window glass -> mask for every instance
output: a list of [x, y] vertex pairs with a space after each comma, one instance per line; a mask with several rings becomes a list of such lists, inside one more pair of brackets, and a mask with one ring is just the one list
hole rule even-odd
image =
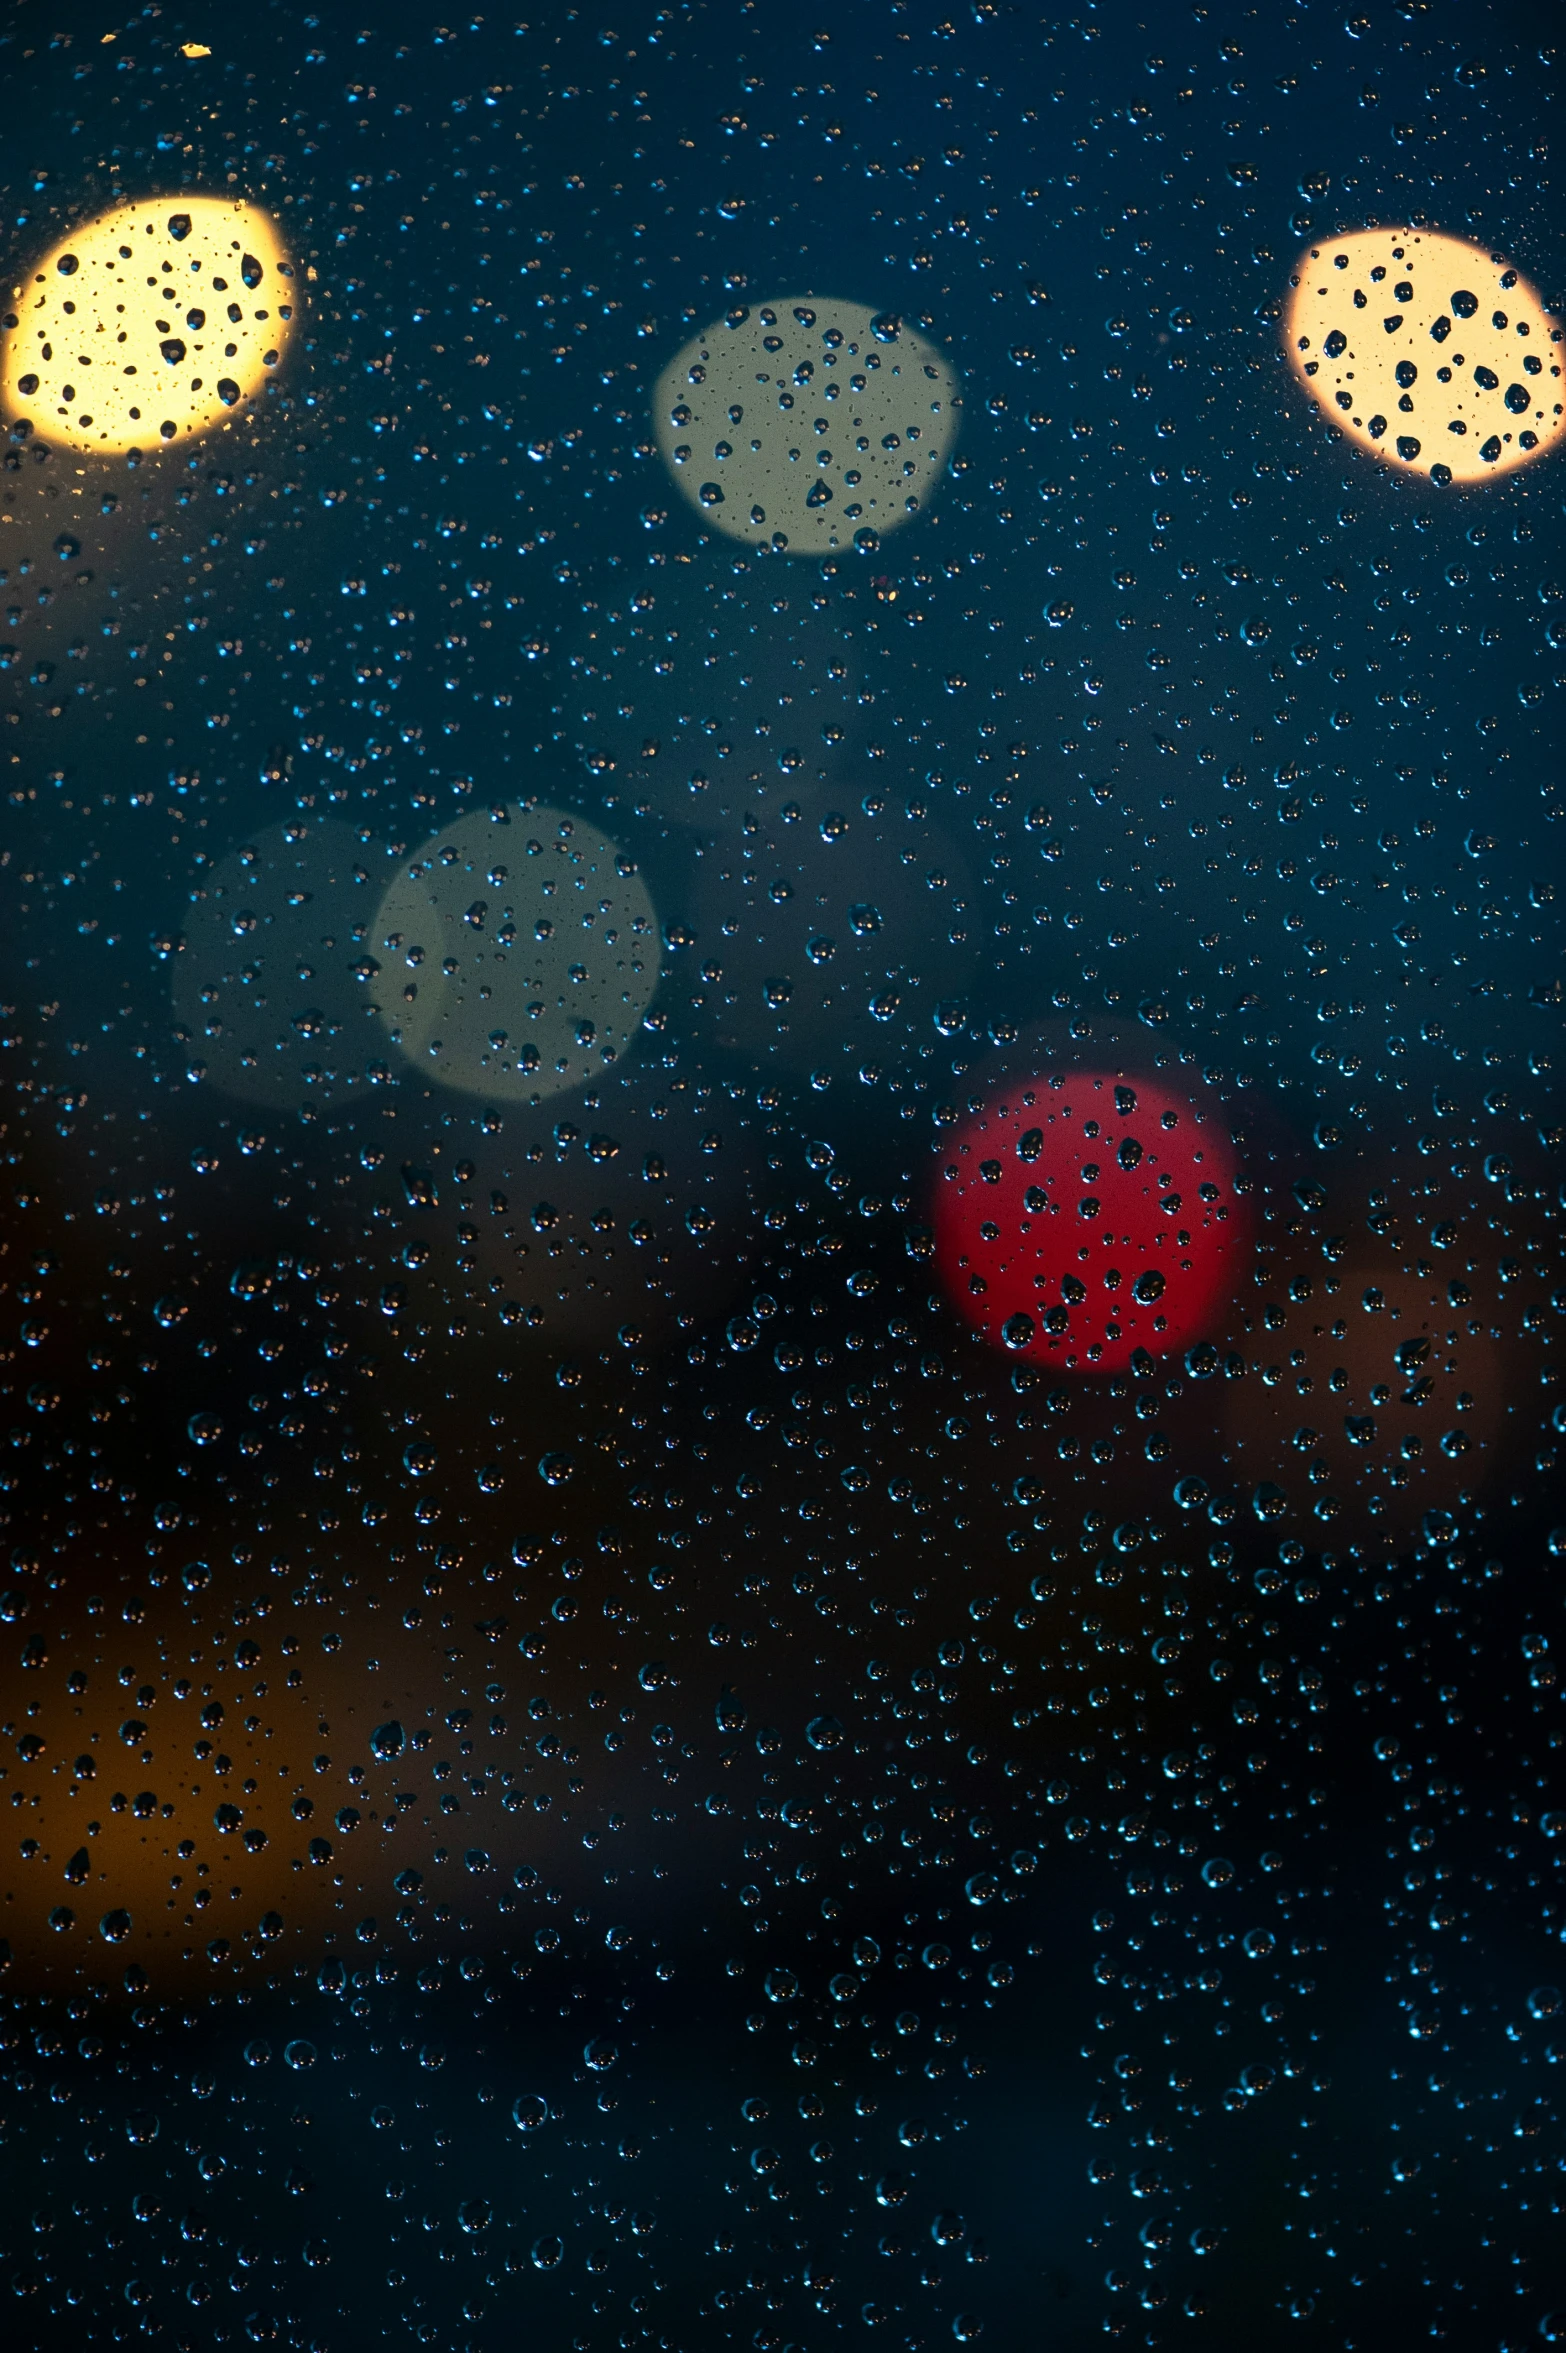
[[11, 21], [0, 439], [0, 1139], [0, 1741], [4, 2266], [18, 2346], [625, 2348], [1134, 2344], [1552, 2343], [1566, 2334], [1554, 2072], [1560, 2053], [1561, 1152], [1562, 335], [1551, 188], [1552, 30], [1540, 12], [1035, 9], [898, 0], [808, 18], [744, 5], [350, 17], [289, 4], [229, 17]]

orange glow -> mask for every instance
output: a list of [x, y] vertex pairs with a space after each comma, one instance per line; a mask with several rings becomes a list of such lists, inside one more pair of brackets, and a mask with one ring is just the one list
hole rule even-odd
[[1329, 1296], [1320, 1277], [1301, 1278], [1302, 1298], [1291, 1300], [1271, 1330], [1253, 1333], [1247, 1345], [1256, 1370], [1225, 1391], [1225, 1420], [1233, 1474], [1239, 1483], [1269, 1483], [1281, 1491], [1280, 1527], [1311, 1518], [1324, 1524], [1321, 1542], [1358, 1541], [1392, 1553], [1415, 1541], [1426, 1511], [1461, 1511], [1491, 1467], [1506, 1411], [1506, 1365], [1502, 1345], [1472, 1305], [1452, 1305], [1444, 1271], [1440, 1276], [1382, 1260], [1361, 1258], [1342, 1265]]

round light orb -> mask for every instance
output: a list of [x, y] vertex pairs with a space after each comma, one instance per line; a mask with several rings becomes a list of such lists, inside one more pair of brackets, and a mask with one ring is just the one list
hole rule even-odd
[[1291, 276], [1281, 323], [1285, 347], [1299, 379], [1329, 419], [1350, 439], [1385, 462], [1425, 473], [1439, 486], [1488, 478], [1539, 457], [1557, 442], [1566, 423], [1562, 386], [1563, 331], [1516, 269], [1463, 239], [1431, 231], [1382, 227], [1314, 243], [1302, 254]]
[[1236, 1195], [1237, 1155], [1217, 1119], [1162, 1082], [1111, 1071], [1044, 1069], [1036, 1078], [1007, 1080], [941, 1142], [933, 1200], [934, 1256], [948, 1298], [967, 1321], [1014, 1356], [1080, 1373], [1118, 1371], [1140, 1350], [1157, 1359], [1212, 1337], [1250, 1246], [1250, 1220]]
[[385, 1039], [373, 1013], [368, 981], [374, 976], [366, 945], [376, 902], [366, 854], [355, 829], [340, 821], [295, 820], [260, 831], [201, 875], [190, 896], [172, 979], [173, 1008], [183, 1031], [187, 1065], [211, 1086], [253, 1103], [289, 1106], [354, 1099], [385, 1066]]
[[49, 442], [84, 452], [120, 452], [193, 438], [242, 417], [280, 362], [299, 310], [301, 279], [267, 215], [242, 201], [185, 194], [133, 203], [81, 225], [7, 290], [0, 395], [7, 418]]
[[601, 1076], [625, 1055], [652, 1000], [661, 963], [657, 913], [634, 861], [582, 817], [553, 807], [467, 814], [427, 842], [386, 889], [375, 921], [372, 951], [380, 966], [374, 995], [394, 1045], [440, 1083], [469, 1093], [535, 1103]]
[[798, 555], [818, 555], [855, 545], [872, 549], [881, 535], [924, 510], [951, 449], [961, 408], [960, 380], [943, 353], [895, 317], [857, 304], [810, 296], [737, 307], [685, 346], [666, 367], [653, 392], [655, 425], [664, 459], [684, 494], [712, 527], [734, 538]]

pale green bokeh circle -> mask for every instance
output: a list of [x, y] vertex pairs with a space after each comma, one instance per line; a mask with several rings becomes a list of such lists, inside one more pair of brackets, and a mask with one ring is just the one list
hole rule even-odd
[[732, 538], [815, 556], [851, 546], [865, 532], [880, 536], [924, 511], [952, 447], [961, 408], [960, 379], [941, 350], [894, 317], [860, 304], [802, 295], [738, 308], [688, 343], [665, 368], [654, 390], [654, 421], [662, 454], [678, 486], [710, 526]]
[[653, 996], [661, 963], [657, 915], [634, 862], [583, 818], [558, 808], [512, 809], [500, 823], [487, 810], [463, 817], [430, 839], [399, 871], [382, 898], [373, 931], [377, 1004], [392, 1041], [415, 1066], [447, 1086], [489, 1098], [537, 1102], [600, 1077], [624, 1059]]

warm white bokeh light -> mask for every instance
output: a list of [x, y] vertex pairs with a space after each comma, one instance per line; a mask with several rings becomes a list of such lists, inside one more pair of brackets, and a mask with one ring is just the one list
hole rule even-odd
[[961, 405], [960, 382], [945, 355], [895, 317], [861, 305], [805, 295], [737, 308], [687, 344], [666, 367], [654, 390], [654, 418], [662, 453], [682, 491], [716, 530], [751, 543], [811, 556], [870, 541], [923, 510], [951, 449]]
[[1291, 277], [1281, 326], [1286, 350], [1301, 381], [1329, 419], [1353, 441], [1382, 459], [1429, 475], [1438, 483], [1479, 480], [1513, 469], [1551, 448], [1566, 425], [1562, 394], [1562, 330], [1514, 267], [1464, 240], [1433, 231], [1380, 227], [1313, 244], [1302, 255]]
[[484, 1095], [535, 1102], [600, 1076], [626, 1054], [652, 998], [660, 966], [660, 937], [652, 901], [632, 859], [578, 815], [552, 808], [513, 811], [499, 822], [487, 811], [463, 817], [434, 837], [399, 872], [382, 899], [371, 946], [381, 968], [374, 994], [393, 1042], [444, 1085]]
[[279, 364], [300, 310], [300, 274], [284, 253], [269, 216], [240, 200], [181, 194], [129, 204], [76, 228], [27, 275], [8, 286], [0, 394], [8, 419], [27, 423], [44, 440], [85, 452], [120, 452], [195, 437], [242, 415]]

